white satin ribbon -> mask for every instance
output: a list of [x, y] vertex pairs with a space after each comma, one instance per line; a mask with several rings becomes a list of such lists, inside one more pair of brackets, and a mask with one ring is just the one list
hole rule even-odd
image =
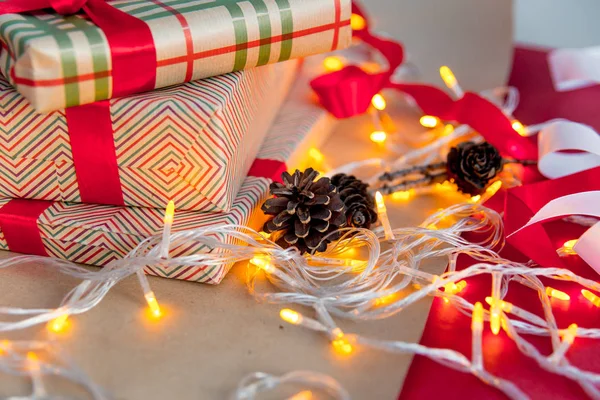
[[578, 89], [600, 84], [600, 46], [577, 49], [559, 49], [551, 51], [548, 56], [548, 63], [554, 86], [556, 91], [566, 91]]
[[[600, 166], [600, 137], [596, 131], [586, 125], [565, 120], [559, 120], [548, 125], [540, 131], [538, 139], [538, 168], [541, 174], [548, 178], [557, 178]], [[573, 150], [580, 151], [577, 153], [564, 153]]]
[[[510, 235], [512, 235], [532, 225], [572, 215], [583, 215], [600, 218], [600, 191], [588, 191], [569, 195], [557, 198], [549, 202], [543, 207], [529, 220], [527, 224]], [[600, 221], [585, 232], [578, 240], [573, 250], [600, 275]]]

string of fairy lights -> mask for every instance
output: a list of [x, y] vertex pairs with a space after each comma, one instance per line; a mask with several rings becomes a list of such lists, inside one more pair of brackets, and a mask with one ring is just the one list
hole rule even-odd
[[[496, 181], [481, 195], [432, 214], [416, 227], [394, 228], [387, 215], [386, 198], [378, 192], [375, 199], [381, 225], [373, 230], [345, 228], [341, 238], [322, 253], [303, 256], [295, 248], [283, 249], [263, 234], [244, 226], [226, 225], [172, 232], [176, 207], [171, 201], [166, 208], [163, 234], [145, 239], [123, 259], [114, 261], [102, 270], [91, 271], [68, 261], [34, 256], [21, 256], [0, 261], [0, 269], [33, 262], [81, 281], [53, 308], [0, 307], [0, 332], [15, 331], [46, 324], [52, 336], [64, 331], [70, 318], [93, 309], [115, 285], [128, 276], [136, 275], [152, 317], [160, 321], [164, 313], [143, 271], [146, 265], [207, 267], [232, 262], [248, 261], [247, 289], [251, 295], [265, 302], [284, 305], [279, 316], [286, 322], [322, 334], [338, 353], [350, 357], [357, 347], [395, 354], [406, 353], [427, 357], [447, 367], [471, 374], [514, 399], [524, 399], [528, 396], [512, 382], [494, 375], [484, 367], [483, 333], [486, 322], [495, 336], [504, 331], [523, 355], [532, 359], [544, 370], [568, 378], [579, 385], [591, 398], [600, 398], [600, 374], [583, 370], [568, 361], [568, 351], [577, 338], [600, 339], [600, 329], [580, 327], [573, 323], [563, 328], [557, 325], [550, 300], [569, 302], [570, 295], [545, 284], [540, 279], [571, 282], [580, 286], [582, 295], [594, 306], [600, 307], [600, 284], [562, 268], [535, 268], [503, 258], [493, 250], [503, 246], [502, 216], [482, 204], [504, 185], [515, 183], [509, 179]], [[343, 319], [368, 323], [397, 315], [412, 305], [429, 297], [438, 297], [471, 319], [472, 357], [448, 348], [431, 348], [418, 343], [378, 339], [343, 331], [336, 321]], [[45, 397], [44, 376], [58, 376], [79, 384], [95, 399], [103, 399], [109, 396], [68, 359], [55, 341], [0, 341], [0, 371], [30, 378], [33, 397]], [[349, 399], [349, 394], [332, 378], [308, 371], [297, 371], [279, 377], [255, 372], [242, 380], [235, 394], [235, 399], [253, 399], [259, 393], [290, 382], [310, 388], [292, 395], [291, 400], [308, 400], [313, 398], [312, 390], [324, 390], [336, 399]], [[474, 133], [465, 125], [455, 127], [430, 116], [423, 116], [419, 123], [429, 129], [442, 128], [438, 137], [427, 146], [404, 155], [392, 164], [379, 159], [353, 163], [335, 170], [354, 171], [369, 165], [384, 169], [439, 157], [452, 142]], [[537, 293], [543, 309], [543, 318], [505, 300], [510, 285], [521, 285]], [[461, 296], [471, 277], [491, 275], [490, 295], [481, 302], [471, 303]], [[379, 122], [387, 104], [381, 93], [372, 98], [374, 128], [369, 137], [374, 143], [385, 143], [389, 137]], [[212, 251], [177, 257], [169, 257], [169, 249], [191, 243], [204, 245]], [[457, 98], [464, 93], [450, 69], [442, 66], [441, 77]], [[447, 271], [439, 275], [424, 272], [422, 264], [433, 259], [445, 259], [448, 263]], [[526, 339], [527, 335], [549, 337], [553, 351], [546, 356]], [[513, 90], [500, 90], [509, 94], [502, 110], [511, 116], [518, 97]], [[525, 127], [515, 119], [512, 127], [525, 137], [542, 127]], [[462, 255], [472, 257], [477, 263], [457, 271], [457, 258]], [[557, 250], [561, 256], [570, 257], [577, 239], [572, 239]], [[418, 193], [412, 191], [395, 193], [389, 196], [393, 201], [407, 201]], [[470, 242], [462, 236], [470, 231], [486, 235], [479, 242]], [[308, 156], [324, 164], [324, 155], [313, 148]], [[290, 307], [309, 306], [315, 316], [302, 314]], [[430, 190], [449, 190], [447, 183]], [[259, 280], [265, 276], [269, 283]]]

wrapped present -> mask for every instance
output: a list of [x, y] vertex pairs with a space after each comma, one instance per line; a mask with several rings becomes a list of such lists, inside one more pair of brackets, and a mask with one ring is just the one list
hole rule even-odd
[[[20, 199], [0, 199], [0, 248], [20, 253], [35, 254], [67, 259], [76, 262], [101, 266], [124, 256], [145, 238], [162, 232], [164, 211], [158, 209], [80, 204]], [[173, 230], [178, 231], [220, 224], [240, 224], [259, 229], [265, 219], [258, 207], [268, 195], [268, 188], [273, 177], [277, 177], [288, 167], [306, 166], [307, 151], [312, 147], [319, 147], [335, 125], [335, 119], [313, 102], [305, 73], [296, 83], [273, 125], [236, 198], [230, 211], [225, 213], [204, 213], [193, 211], [176, 211]], [[209, 283], [219, 283], [232, 265], [223, 265], [208, 267], [192, 267], [166, 268], [158, 266], [148, 266], [146, 272], [157, 276]], [[176, 248], [171, 250], [171, 256], [183, 255], [204, 250], [199, 248]]]
[[297, 59], [188, 83], [147, 93], [109, 100], [45, 114], [38, 114], [26, 99], [18, 93], [4, 80], [0, 80], [0, 197], [37, 199], [58, 201], [148, 207], [163, 207], [170, 200], [174, 200], [180, 209], [210, 212], [228, 211], [296, 75]]
[[33, 1], [5, 0], [0, 4], [0, 38], [2, 46], [0, 57], [0, 70], [40, 113], [137, 93], [262, 65], [346, 47], [351, 42], [351, 0], [91, 0]]

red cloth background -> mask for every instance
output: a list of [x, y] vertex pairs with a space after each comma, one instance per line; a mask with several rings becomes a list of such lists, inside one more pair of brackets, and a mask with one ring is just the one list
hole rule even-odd
[[[547, 65], [547, 50], [527, 48], [516, 48], [510, 84], [520, 90], [521, 102], [514, 115], [525, 124], [539, 123], [554, 118], [564, 118], [587, 124], [600, 131], [600, 114], [597, 110], [600, 99], [600, 86], [562, 93], [554, 92]], [[543, 371], [532, 359], [522, 355], [511, 340], [502, 332], [497, 336], [492, 335], [487, 323], [484, 332], [484, 347], [485, 367], [492, 373], [512, 381], [534, 399], [575, 399], [586, 398], [585, 394], [574, 381]], [[421, 356], [416, 356], [407, 375], [399, 399], [432, 399], [436, 398], [457, 399], [471, 398], [484, 399], [501, 399], [506, 398], [501, 392], [483, 383], [472, 375], [455, 371]], [[420, 344], [432, 347], [455, 349], [470, 358], [471, 352], [471, 320], [448, 305], [437, 299], [433, 302]], [[553, 309], [559, 328], [564, 328], [575, 321], [580, 327], [600, 328], [600, 311], [583, 298], [577, 285], [552, 281], [546, 283], [571, 295], [570, 302], [553, 301]], [[600, 341], [577, 338], [567, 354], [568, 359], [577, 367], [600, 373]], [[541, 316], [541, 309], [536, 293], [512, 282], [506, 299]], [[546, 229], [557, 249], [564, 241], [579, 237], [586, 228], [558, 221], [545, 225]], [[468, 279], [468, 285], [462, 295], [471, 302], [482, 301], [490, 295], [491, 283], [489, 275]], [[566, 266], [574, 272], [587, 278], [600, 280], [599, 276], [576, 255], [565, 259]], [[544, 354], [551, 353], [550, 340], [546, 337], [524, 336]], [[519, 252], [509, 246], [502, 251], [502, 256], [519, 261], [527, 261]], [[498, 193], [487, 205], [500, 210], [503, 206], [503, 193]], [[459, 259], [459, 268], [467, 266], [472, 262], [462, 255]], [[531, 181], [541, 179], [533, 175], [527, 178]]]

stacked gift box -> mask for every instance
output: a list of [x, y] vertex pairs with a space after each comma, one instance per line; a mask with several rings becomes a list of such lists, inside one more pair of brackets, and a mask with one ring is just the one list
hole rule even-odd
[[[0, 249], [50, 256], [93, 265], [103, 265], [123, 257], [143, 239], [162, 232], [164, 208], [171, 199], [176, 205], [174, 232], [219, 224], [238, 224], [258, 228], [264, 220], [257, 208], [268, 195], [268, 184], [284, 170], [302, 166], [308, 150], [324, 141], [335, 121], [313, 102], [308, 83], [317, 72], [312, 62], [301, 64], [295, 58], [344, 47], [350, 42], [350, 0], [180, 1], [88, 1], [82, 10], [20, 9], [9, 1], [0, 5], [0, 70], [5, 78], [0, 77]], [[147, 266], [148, 274], [217, 284], [232, 265], [167, 268]], [[172, 248], [172, 256], [205, 250], [198, 248]]]

